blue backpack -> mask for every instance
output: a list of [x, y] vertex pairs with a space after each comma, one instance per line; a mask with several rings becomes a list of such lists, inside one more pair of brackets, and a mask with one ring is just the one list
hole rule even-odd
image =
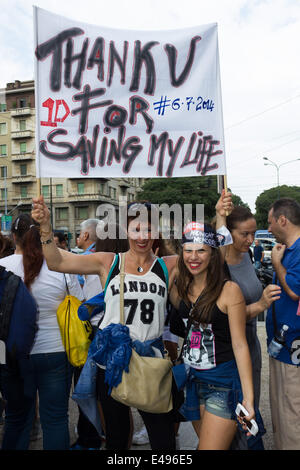
[[19, 359], [26, 357], [31, 351], [37, 330], [37, 323], [38, 309], [34, 299], [20, 277], [0, 266], [0, 341], [4, 342], [6, 346], [6, 358], [7, 362], [14, 362]]

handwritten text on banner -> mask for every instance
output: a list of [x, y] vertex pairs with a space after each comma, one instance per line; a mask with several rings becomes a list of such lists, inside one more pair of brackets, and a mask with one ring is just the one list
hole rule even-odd
[[219, 66], [217, 25], [213, 24], [181, 30], [165, 31], [145, 31], [119, 30], [79, 23], [35, 7], [36, 67], [37, 146], [38, 151], [37, 166], [38, 175], [42, 177], [169, 177], [226, 174], [222, 109]]

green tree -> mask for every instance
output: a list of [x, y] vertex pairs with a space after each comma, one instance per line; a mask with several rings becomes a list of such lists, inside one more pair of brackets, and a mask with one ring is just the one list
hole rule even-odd
[[[192, 204], [194, 209], [197, 204], [204, 204], [204, 213], [206, 221], [210, 221], [215, 215], [215, 205], [220, 195], [217, 193], [217, 176], [204, 176], [202, 177], [163, 178], [155, 178], [147, 180], [143, 186], [141, 191], [138, 196], [138, 200], [148, 200], [156, 204], [160, 205], [164, 203], [170, 205], [170, 206], [176, 203], [181, 205], [182, 209], [184, 204]], [[233, 195], [233, 200], [234, 204], [246, 205], [239, 196]]]
[[[268, 214], [270, 206], [278, 199], [278, 187], [273, 187], [273, 188], [266, 190], [259, 195], [256, 200], [256, 212], [255, 216], [258, 228], [259, 229], [266, 229], [268, 224]], [[291, 186], [283, 185], [279, 187], [280, 191], [280, 197], [288, 197], [292, 198], [296, 200], [300, 203], [300, 186]]]

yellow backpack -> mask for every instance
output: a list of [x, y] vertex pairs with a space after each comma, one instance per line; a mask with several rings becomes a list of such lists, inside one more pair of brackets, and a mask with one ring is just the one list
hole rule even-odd
[[60, 329], [63, 344], [70, 363], [75, 367], [82, 367], [86, 361], [91, 340], [92, 326], [89, 321], [83, 321], [79, 319], [77, 311], [82, 302], [72, 295], [67, 295], [64, 300], [59, 306], [57, 310], [57, 319]]

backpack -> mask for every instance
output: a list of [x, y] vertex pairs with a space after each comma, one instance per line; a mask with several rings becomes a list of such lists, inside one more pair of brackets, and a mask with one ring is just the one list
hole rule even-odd
[[6, 349], [6, 359], [14, 361], [28, 355], [32, 348], [37, 329], [37, 324], [38, 308], [34, 299], [20, 277], [0, 266], [0, 341], [4, 342]]

